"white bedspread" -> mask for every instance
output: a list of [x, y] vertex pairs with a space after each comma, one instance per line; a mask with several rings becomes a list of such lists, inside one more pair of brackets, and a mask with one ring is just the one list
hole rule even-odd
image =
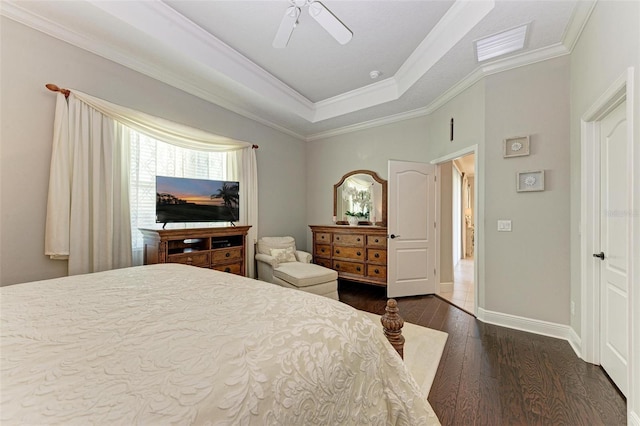
[[1, 425], [24, 424], [269, 424], [274, 425], [403, 424], [414, 425], [439, 424], [433, 411], [377, 324], [349, 306], [333, 300], [229, 274], [176, 264], [139, 267], [10, 286], [1, 288], [1, 348], [0, 421]]

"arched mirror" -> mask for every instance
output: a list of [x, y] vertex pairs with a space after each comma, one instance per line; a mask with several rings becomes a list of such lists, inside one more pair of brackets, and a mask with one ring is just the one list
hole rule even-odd
[[387, 225], [387, 181], [379, 177], [375, 172], [367, 170], [357, 170], [345, 174], [339, 182], [334, 185], [334, 207], [333, 214], [337, 224], [349, 224], [349, 217], [355, 224], [385, 226]]

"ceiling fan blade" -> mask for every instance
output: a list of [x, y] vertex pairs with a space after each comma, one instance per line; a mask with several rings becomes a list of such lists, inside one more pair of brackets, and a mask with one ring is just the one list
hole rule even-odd
[[276, 34], [272, 44], [276, 48], [282, 48], [286, 47], [288, 43], [292, 33], [297, 23], [300, 12], [300, 8], [292, 6], [287, 8]]
[[309, 4], [309, 13], [313, 19], [314, 19], [332, 36], [341, 44], [343, 45], [349, 42], [352, 37], [352, 32], [334, 15], [319, 1], [314, 1]]

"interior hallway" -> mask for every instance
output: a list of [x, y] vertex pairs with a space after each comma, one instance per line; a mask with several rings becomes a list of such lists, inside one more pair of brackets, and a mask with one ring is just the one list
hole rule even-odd
[[471, 314], [474, 314], [475, 293], [474, 282], [474, 258], [465, 258], [460, 260], [454, 269], [454, 274], [453, 289], [439, 292], [439, 296]]

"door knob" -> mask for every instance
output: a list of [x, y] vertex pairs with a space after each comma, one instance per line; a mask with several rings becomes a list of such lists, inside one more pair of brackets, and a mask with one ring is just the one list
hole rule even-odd
[[593, 257], [600, 258], [602, 260], [606, 259], [605, 258], [605, 254], [602, 252], [598, 253], [594, 253], [593, 256]]
[[392, 239], [399, 238], [400, 236], [401, 235], [392, 234], [388, 237]]

